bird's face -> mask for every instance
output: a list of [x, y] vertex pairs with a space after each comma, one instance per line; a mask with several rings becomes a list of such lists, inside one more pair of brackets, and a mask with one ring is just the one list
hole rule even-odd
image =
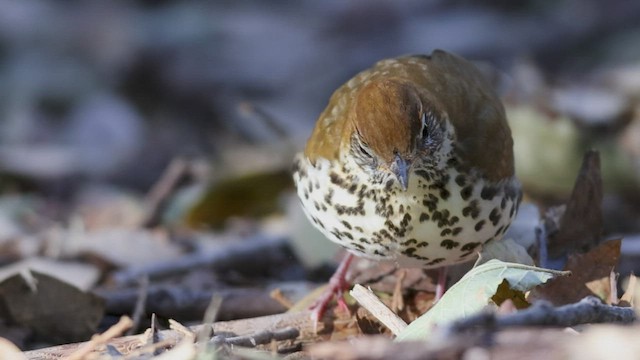
[[394, 178], [403, 190], [407, 189], [411, 172], [420, 169], [429, 169], [437, 165], [437, 153], [441, 147], [443, 136], [443, 129], [440, 118], [421, 97], [417, 89], [410, 82], [398, 80], [385, 80], [381, 81], [373, 81], [359, 90], [351, 116], [354, 130], [350, 142], [350, 153], [355, 159], [356, 163], [372, 177], [375, 182], [386, 182]]

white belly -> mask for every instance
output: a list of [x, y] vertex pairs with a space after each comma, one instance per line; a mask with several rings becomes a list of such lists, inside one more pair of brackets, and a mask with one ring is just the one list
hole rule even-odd
[[407, 190], [403, 191], [396, 182], [387, 190], [384, 184], [372, 185], [371, 181], [355, 177], [350, 181], [336, 181], [335, 174], [339, 169], [333, 169], [329, 160], [319, 159], [314, 166], [300, 154], [297, 159], [300, 170], [294, 173], [294, 180], [306, 215], [325, 236], [357, 255], [373, 259], [395, 261], [399, 266], [428, 268], [454, 264], [474, 259], [484, 243], [501, 238], [514, 217], [519, 200], [518, 181], [513, 179], [501, 186], [490, 187], [491, 191], [482, 192], [486, 185], [480, 182], [470, 185], [470, 178], [460, 184], [456, 181], [457, 173], [453, 173], [439, 184], [415, 173], [410, 174]]

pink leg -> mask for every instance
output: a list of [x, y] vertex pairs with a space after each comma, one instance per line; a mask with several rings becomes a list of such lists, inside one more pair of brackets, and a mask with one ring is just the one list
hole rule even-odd
[[445, 292], [446, 288], [447, 278], [447, 267], [442, 267], [438, 269], [438, 282], [436, 286], [436, 291], [434, 301], [435, 302], [439, 301]]
[[327, 287], [320, 297], [311, 307], [312, 312], [311, 316], [315, 324], [322, 318], [327, 306], [334, 296], [334, 295], [338, 295], [338, 305], [346, 307], [341, 295], [343, 291], [348, 285], [346, 278], [346, 274], [354, 256], [353, 254], [347, 252], [347, 255], [343, 258], [336, 271], [330, 279]]

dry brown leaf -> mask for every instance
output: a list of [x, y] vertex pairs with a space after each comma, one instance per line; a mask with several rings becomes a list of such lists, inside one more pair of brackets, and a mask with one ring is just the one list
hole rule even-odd
[[621, 239], [607, 241], [585, 254], [575, 254], [570, 256], [565, 266], [564, 270], [571, 271], [572, 276], [568, 277], [559, 277], [552, 280], [546, 284], [533, 290], [529, 298], [530, 300], [543, 299], [551, 302], [555, 305], [562, 305], [576, 302], [585, 297], [585, 296], [594, 295], [604, 300], [609, 299], [610, 293], [610, 273], [617, 264], [620, 253]]
[[550, 235], [548, 245], [549, 256], [553, 258], [559, 257], [565, 254], [570, 254], [577, 250], [585, 252], [597, 245], [601, 240], [603, 228], [602, 210], [601, 208], [603, 193], [599, 153], [593, 149], [585, 153], [580, 171], [578, 175], [570, 198], [568, 202], [557, 233]]
[[51, 276], [35, 272], [31, 272], [35, 281], [33, 286], [29, 286], [21, 274], [12, 276], [0, 283], [0, 306], [7, 312], [3, 315], [16, 324], [28, 327], [49, 340], [67, 342], [85, 340], [95, 333], [97, 327], [104, 314], [104, 305], [101, 299], [91, 293], [85, 293], [74, 287]]

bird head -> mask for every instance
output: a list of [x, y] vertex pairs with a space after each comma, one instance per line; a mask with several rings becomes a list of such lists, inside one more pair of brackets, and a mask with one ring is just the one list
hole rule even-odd
[[387, 179], [390, 175], [395, 179], [403, 190], [407, 189], [410, 174], [412, 170], [433, 165], [434, 156], [442, 144], [443, 132], [441, 120], [431, 104], [423, 98], [418, 88], [408, 80], [392, 79], [373, 80], [358, 90], [351, 113], [351, 119], [353, 132], [350, 142], [350, 153], [359, 165], [377, 179]]

